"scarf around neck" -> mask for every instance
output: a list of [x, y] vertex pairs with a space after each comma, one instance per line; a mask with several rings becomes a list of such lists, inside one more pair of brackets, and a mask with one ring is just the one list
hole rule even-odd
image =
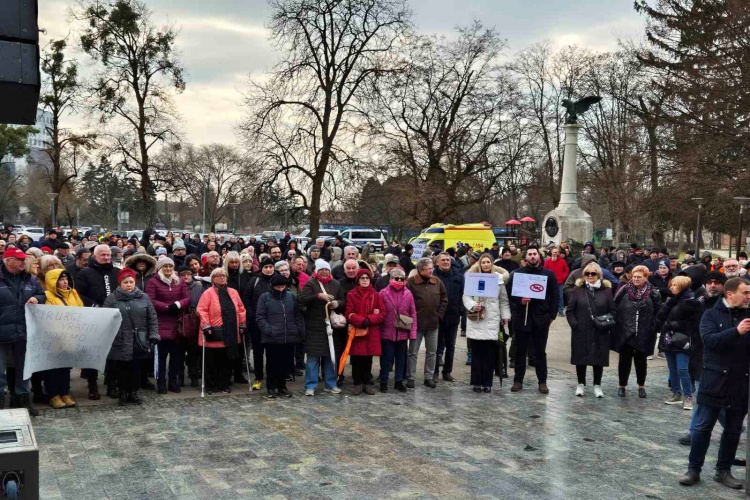
[[643, 287], [639, 290], [631, 281], [626, 284], [626, 290], [628, 294], [632, 299], [637, 301], [649, 296], [651, 292], [652, 286], [650, 282], [646, 281]]
[[333, 280], [333, 277], [329, 275], [327, 278], [323, 278], [316, 272], [313, 273], [313, 278], [314, 278], [318, 281], [324, 285], [328, 284], [329, 283]]
[[229, 359], [237, 359], [238, 355], [237, 348], [237, 334], [238, 328], [236, 308], [228, 291], [228, 287], [215, 287], [218, 295], [223, 325], [223, 340], [226, 346], [226, 354]]

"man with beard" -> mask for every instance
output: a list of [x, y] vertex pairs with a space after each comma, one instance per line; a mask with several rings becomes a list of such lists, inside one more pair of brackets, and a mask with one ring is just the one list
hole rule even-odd
[[[546, 349], [550, 326], [557, 316], [559, 301], [559, 290], [556, 284], [555, 274], [542, 266], [539, 252], [536, 247], [529, 247], [525, 255], [526, 265], [512, 273], [506, 285], [511, 307], [515, 337], [517, 344], [514, 383], [510, 391], [515, 392], [522, 390], [526, 367], [526, 355], [529, 344], [533, 342], [536, 360], [535, 367], [538, 380], [539, 393], [548, 394]], [[534, 299], [527, 297], [512, 296], [513, 282], [520, 274], [528, 274], [546, 278], [545, 299]]]
[[730, 258], [723, 262], [723, 273], [726, 277], [727, 280], [733, 278], [740, 277], [740, 266], [738, 261]]

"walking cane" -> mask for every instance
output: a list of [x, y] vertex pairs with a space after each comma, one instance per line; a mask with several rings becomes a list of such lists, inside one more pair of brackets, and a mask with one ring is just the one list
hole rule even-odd
[[201, 378], [201, 398], [205, 397], [205, 348], [206, 342], [205, 333], [201, 332], [203, 336], [202, 355]]
[[[249, 365], [249, 360], [246, 342], [246, 338], [247, 332], [242, 337], [243, 349], [244, 351], [246, 364], [247, 376], [249, 380], [250, 378]], [[248, 384], [249, 393], [252, 393], [252, 385], [249, 381]]]
[[158, 367], [158, 357], [159, 359], [158, 352], [158, 343], [154, 343], [154, 375], [155, 381], [158, 386], [158, 374], [159, 376]]

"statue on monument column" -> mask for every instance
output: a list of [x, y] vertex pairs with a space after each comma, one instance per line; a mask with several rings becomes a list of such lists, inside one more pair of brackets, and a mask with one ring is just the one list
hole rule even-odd
[[599, 96], [587, 96], [575, 102], [568, 99], [565, 99], [561, 101], [562, 106], [566, 108], [566, 117], [565, 124], [576, 124], [578, 115], [583, 113], [589, 110], [591, 106], [601, 101], [603, 99]]

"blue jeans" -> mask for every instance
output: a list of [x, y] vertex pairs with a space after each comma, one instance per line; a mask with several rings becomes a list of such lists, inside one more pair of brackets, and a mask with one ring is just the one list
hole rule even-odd
[[4, 393], [7, 383], [7, 377], [6, 373], [8, 364], [7, 360], [11, 355], [14, 360], [14, 364], [16, 372], [15, 391], [15, 395], [27, 395], [30, 391], [30, 380], [23, 380], [23, 374], [25, 362], [26, 346], [26, 340], [0, 344], [0, 394]]
[[559, 290], [559, 312], [561, 315], [564, 311], [564, 301], [563, 290], [564, 286], [563, 284], [559, 284], [558, 286]]
[[692, 397], [692, 380], [688, 369], [689, 359], [689, 354], [682, 352], [665, 352], [666, 359], [668, 364], [672, 393], [680, 393], [685, 397]]
[[408, 349], [408, 340], [397, 341], [397, 342], [381, 339], [381, 349], [382, 353], [380, 359], [380, 383], [387, 384], [389, 380], [389, 372], [395, 361], [395, 382], [403, 382]]
[[705, 405], [698, 405], [698, 410], [696, 414], [696, 424], [691, 436], [691, 446], [688, 470], [700, 473], [708, 450], [713, 429], [722, 412], [725, 412], [725, 425], [721, 437], [716, 466], [716, 471], [730, 471], [739, 444], [743, 422], [748, 410], [746, 405], [740, 405], [726, 409]]
[[[689, 430], [688, 432], [691, 436], [694, 430], [697, 420], [698, 406], [699, 408], [700, 403], [697, 397], [699, 390], [700, 384], [699, 380], [695, 382], [695, 392], [696, 396], [693, 409], [691, 413], [691, 420]], [[719, 415], [718, 421], [722, 427], [725, 427], [725, 412], [722, 408]]]
[[318, 379], [320, 371], [320, 364], [323, 363], [323, 370], [325, 387], [329, 389], [336, 387], [337, 376], [332, 362], [330, 356], [316, 356], [308, 354], [307, 356], [305, 374], [305, 390], [314, 390], [318, 385]]

